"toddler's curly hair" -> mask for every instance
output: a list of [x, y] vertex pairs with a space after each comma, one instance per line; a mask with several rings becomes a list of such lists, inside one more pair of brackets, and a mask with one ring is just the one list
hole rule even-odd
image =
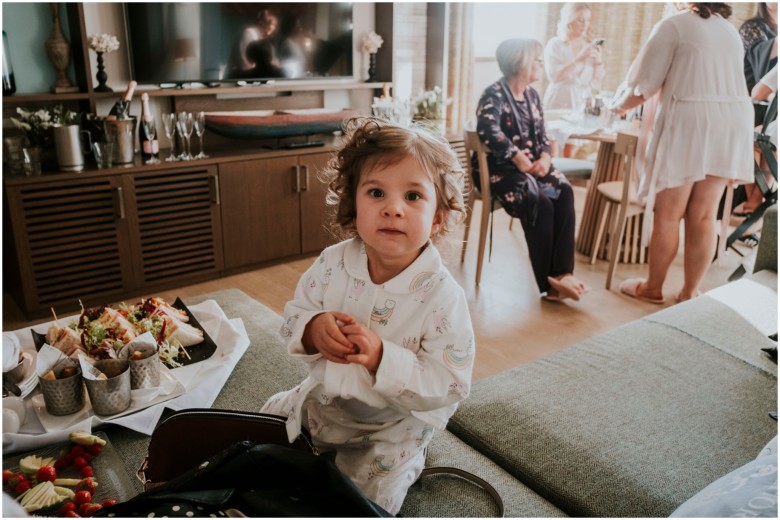
[[335, 235], [342, 239], [356, 236], [356, 189], [363, 172], [373, 168], [384, 168], [399, 163], [407, 157], [412, 157], [430, 177], [435, 187], [437, 199], [437, 212], [443, 216], [438, 232], [430, 238], [435, 242], [444, 237], [465, 218], [465, 208], [463, 196], [463, 169], [454, 152], [445, 138], [415, 124], [407, 127], [374, 117], [357, 117], [347, 121], [344, 126], [344, 138], [342, 146], [321, 173], [321, 180], [329, 186], [327, 204], [333, 207], [332, 229]]

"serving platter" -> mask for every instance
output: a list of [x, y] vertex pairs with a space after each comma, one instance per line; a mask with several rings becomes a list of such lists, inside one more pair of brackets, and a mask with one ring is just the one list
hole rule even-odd
[[43, 394], [36, 394], [31, 399], [31, 404], [42, 426], [47, 432], [62, 431], [90, 416], [95, 416], [103, 421], [107, 421], [128, 415], [158, 404], [175, 398], [185, 393], [185, 388], [176, 378], [174, 374], [163, 364], [160, 371], [160, 386], [153, 388], [131, 390], [131, 403], [127, 409], [119, 413], [111, 415], [99, 415], [94, 412], [89, 398], [89, 394], [85, 388], [84, 400], [85, 404], [81, 410], [65, 416], [56, 416], [49, 414], [46, 410]]
[[[105, 432], [92, 433], [106, 441], [99, 456], [93, 458], [90, 464], [93, 470], [93, 475], [98, 484], [93, 495], [93, 502], [98, 503], [108, 499], [114, 499], [120, 502], [128, 500], [135, 495], [132, 478], [125, 468], [125, 466]], [[23, 453], [3, 456], [3, 469], [19, 473], [19, 463], [21, 459], [29, 455], [58, 458], [63, 450], [68, 450], [71, 445], [69, 441], [54, 444]], [[80, 478], [80, 474], [72, 467], [58, 471], [58, 478]]]
[[[185, 312], [190, 320], [187, 323], [200, 330], [203, 334], [203, 341], [192, 346], [186, 347], [186, 351], [189, 357], [185, 356], [181, 356], [177, 361], [182, 367], [203, 361], [211, 357], [216, 350], [217, 346], [180, 298], [175, 299], [171, 306]], [[39, 351], [46, 342], [46, 333], [40, 333], [31, 328], [31, 332], [36, 351]], [[67, 324], [79, 318], [77, 316], [68, 320], [64, 320]], [[176, 367], [163, 363], [168, 368], [175, 369]]]

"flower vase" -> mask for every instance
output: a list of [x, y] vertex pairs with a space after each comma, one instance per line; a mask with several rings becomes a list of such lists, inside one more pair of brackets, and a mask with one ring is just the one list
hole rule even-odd
[[113, 92], [113, 89], [107, 86], [106, 82], [108, 78], [105, 69], [103, 59], [103, 52], [97, 52], [97, 70], [96, 78], [98, 81], [98, 85], [94, 89], [95, 92]]
[[376, 76], [376, 53], [369, 53], [369, 59], [368, 78], [365, 82], [376, 82], [375, 74]]

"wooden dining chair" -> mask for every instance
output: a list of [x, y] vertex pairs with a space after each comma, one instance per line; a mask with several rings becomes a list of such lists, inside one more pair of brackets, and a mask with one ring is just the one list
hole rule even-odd
[[[480, 224], [477, 259], [477, 266], [475, 282], [479, 285], [481, 277], [487, 234], [493, 211], [502, 207], [500, 203], [492, 197], [491, 193], [487, 160], [488, 148], [480, 140], [476, 131], [476, 125], [469, 121], [464, 128], [464, 143], [466, 151], [466, 164], [467, 174], [466, 183], [471, 189], [467, 189], [467, 211], [464, 226], [465, 230], [460, 262], [464, 262], [475, 201], [481, 199]], [[479, 176], [480, 184], [477, 188], [473, 186], [473, 171], [471, 159], [472, 153], [476, 153], [479, 170]]]
[[620, 156], [620, 164], [623, 171], [623, 179], [619, 181], [611, 181], [598, 184], [597, 188], [601, 197], [606, 201], [598, 222], [596, 238], [591, 255], [590, 264], [595, 264], [610, 214], [612, 212], [612, 228], [608, 235], [608, 255], [609, 267], [606, 282], [606, 290], [610, 289], [619, 255], [619, 250], [627, 220], [644, 212], [644, 202], [640, 200], [637, 195], [638, 182], [636, 176], [634, 165], [638, 137], [635, 135], [618, 133], [613, 153]]

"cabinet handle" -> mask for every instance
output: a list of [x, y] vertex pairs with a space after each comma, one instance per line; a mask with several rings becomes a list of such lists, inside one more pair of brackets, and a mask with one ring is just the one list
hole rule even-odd
[[122, 220], [126, 219], [125, 218], [125, 210], [123, 192], [123, 188], [119, 186], [114, 188], [113, 196], [114, 200], [115, 216]]
[[294, 178], [293, 189], [296, 193], [300, 193], [301, 189], [300, 182], [300, 166], [296, 165], [295, 167], [294, 165]]
[[211, 203], [216, 205], [220, 205], [220, 195], [219, 180], [216, 174], [209, 176], [209, 184]]
[[309, 169], [308, 165], [302, 165], [301, 168], [302, 168], [304, 173], [302, 187], [302, 191], [308, 191], [309, 177]]

